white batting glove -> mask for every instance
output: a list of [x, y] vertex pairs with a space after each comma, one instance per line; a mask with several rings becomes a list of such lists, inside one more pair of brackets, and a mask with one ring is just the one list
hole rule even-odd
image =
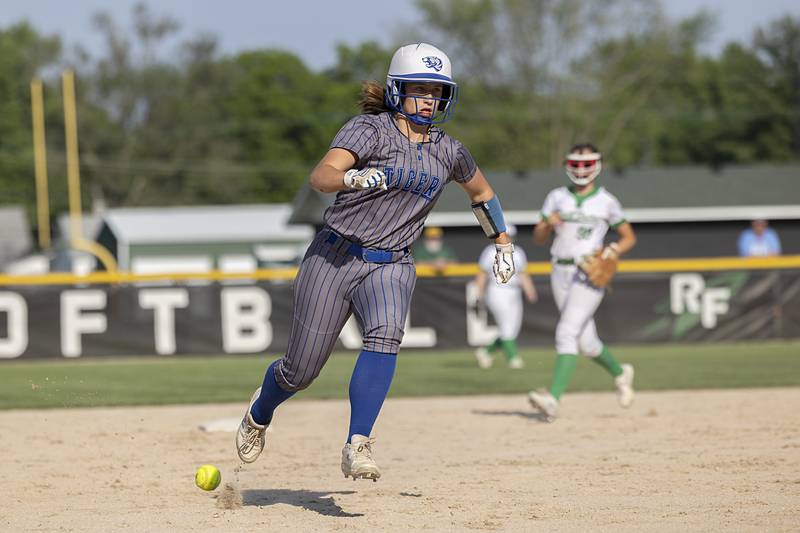
[[505, 284], [512, 278], [515, 272], [515, 268], [513, 258], [513, 253], [514, 249], [513, 244], [509, 243], [510, 244], [496, 244], [496, 253], [493, 266], [494, 275], [498, 284]]
[[344, 183], [348, 188], [360, 190], [378, 188], [383, 190], [387, 190], [386, 179], [384, 172], [374, 168], [365, 168], [360, 170], [352, 169], [347, 171], [344, 175]]

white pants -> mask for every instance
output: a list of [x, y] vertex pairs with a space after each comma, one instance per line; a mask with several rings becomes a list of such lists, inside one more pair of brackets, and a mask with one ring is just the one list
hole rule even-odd
[[[522, 321], [523, 306], [521, 293], [521, 289], [514, 287], [487, 287], [486, 303], [488, 308], [492, 314], [498, 327], [501, 340], [515, 340], [519, 333], [521, 327]], [[489, 283], [494, 283], [494, 279], [490, 279]]]
[[551, 276], [551, 284], [555, 302], [560, 312], [560, 317], [556, 330], [555, 338], [556, 350], [558, 354], [578, 354], [590, 357], [597, 357], [602, 352], [603, 344], [598, 335], [593, 317], [604, 296], [604, 290], [593, 287], [585, 281], [585, 275], [574, 265], [562, 265], [554, 264]]

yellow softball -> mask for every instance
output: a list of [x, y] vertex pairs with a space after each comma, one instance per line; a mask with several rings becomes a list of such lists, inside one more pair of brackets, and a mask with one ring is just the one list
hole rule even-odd
[[218, 468], [212, 465], [207, 464], [199, 467], [197, 471], [196, 470], [195, 481], [196, 485], [200, 488], [207, 491], [211, 491], [217, 488], [221, 481], [221, 474]]

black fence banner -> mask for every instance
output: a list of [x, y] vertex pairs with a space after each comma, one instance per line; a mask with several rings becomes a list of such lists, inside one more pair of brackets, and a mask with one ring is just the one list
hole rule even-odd
[[[292, 316], [292, 284], [286, 281], [224, 282], [193, 281], [83, 286], [0, 286], [0, 361], [17, 359], [190, 354], [280, 353], [285, 349]], [[800, 270], [736, 271], [655, 273], [619, 274], [594, 317], [602, 340], [611, 343], [658, 343], [800, 338]], [[466, 348], [490, 343], [498, 333], [492, 317], [478, 304], [472, 278], [428, 277], [418, 279], [402, 348]], [[536, 277], [539, 302], [526, 305], [519, 343], [523, 346], [551, 346], [558, 317], [547, 277]], [[353, 316], [340, 335], [340, 349], [357, 350], [361, 346], [361, 332]]]

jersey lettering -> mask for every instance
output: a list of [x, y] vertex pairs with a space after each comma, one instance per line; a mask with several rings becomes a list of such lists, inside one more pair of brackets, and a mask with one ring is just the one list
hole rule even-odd
[[[330, 146], [348, 150], [357, 156], [359, 168], [381, 168], [387, 177], [387, 191], [365, 190], [341, 190], [323, 217], [325, 224], [336, 231], [368, 247], [393, 250], [411, 245], [421, 233], [425, 219], [450, 179], [464, 183], [474, 176], [476, 167], [474, 160], [463, 145], [437, 128], [432, 129], [430, 142], [411, 144], [402, 134], [390, 112], [374, 115], [360, 115], [352, 119], [340, 129]], [[386, 220], [392, 220], [393, 224], [386, 224]]]

